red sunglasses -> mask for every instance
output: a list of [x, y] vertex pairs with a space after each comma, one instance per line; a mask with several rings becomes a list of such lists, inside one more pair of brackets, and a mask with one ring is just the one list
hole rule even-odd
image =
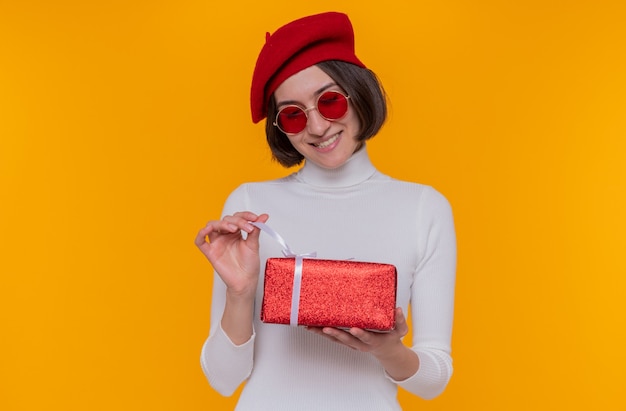
[[336, 91], [326, 91], [317, 98], [316, 107], [306, 108], [296, 105], [288, 105], [281, 108], [278, 112], [273, 125], [286, 134], [295, 134], [299, 133], [305, 129], [308, 119], [307, 112], [316, 108], [320, 116], [329, 121], [335, 121], [340, 119], [346, 115], [348, 108], [348, 96]]

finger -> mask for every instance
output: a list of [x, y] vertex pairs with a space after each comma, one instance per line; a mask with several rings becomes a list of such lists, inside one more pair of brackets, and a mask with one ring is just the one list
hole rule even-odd
[[333, 338], [337, 341], [354, 349], [359, 349], [359, 345], [360, 341], [356, 338], [351, 335], [350, 330], [344, 330], [328, 327], [324, 327], [322, 330], [323, 333], [328, 336]]
[[404, 316], [402, 308], [398, 307], [396, 308], [395, 323], [395, 328], [396, 332], [397, 332], [403, 336], [408, 332], [408, 324], [407, 324], [405, 316]]
[[233, 233], [238, 232], [243, 229], [241, 225], [245, 224], [245, 220], [234, 216], [224, 216], [221, 221], [218, 222], [219, 232], [222, 233]]
[[[315, 327], [306, 327], [307, 330], [314, 333], [319, 335], [324, 338], [334, 343], [343, 345], [351, 349], [356, 350], [356, 348], [352, 345], [345, 342], [330, 333], [325, 332], [323, 328]], [[341, 334], [336, 334], [339, 335]]]
[[248, 211], [241, 211], [233, 214], [234, 217], [242, 218], [246, 221], [256, 221], [256, 220], [259, 216], [258, 217], [255, 213]]
[[211, 225], [207, 225], [207, 226], [201, 229], [198, 233], [194, 241], [195, 245], [198, 247], [200, 247], [206, 243], [206, 238], [214, 229], [215, 228]]
[[371, 342], [371, 334], [362, 329], [358, 328], [351, 328], [348, 332], [353, 336], [363, 343], [368, 344]]
[[[255, 229], [254, 230], [248, 234], [247, 241], [251, 247], [258, 247], [259, 239], [261, 232], [261, 231], [258, 227], [254, 226], [251, 226]], [[254, 220], [249, 220], [255, 222], [260, 222], [265, 223], [269, 218], [270, 217], [266, 214], [262, 214], [259, 216]]]
[[238, 212], [230, 216], [225, 216], [223, 220], [227, 225], [228, 231], [233, 232], [240, 230], [250, 233], [254, 231], [255, 227], [249, 222], [254, 221], [259, 217], [255, 214], [250, 212]]
[[322, 336], [329, 337], [323, 333], [321, 328], [317, 327], [307, 326], [305, 328], [306, 330]]
[[269, 215], [264, 213], [264, 214], [259, 215], [256, 221], [264, 223], [268, 221], [269, 217]]
[[238, 230], [237, 226], [229, 227], [228, 223], [227, 223], [222, 220], [213, 220], [208, 222], [206, 226], [199, 230], [194, 242], [196, 246], [201, 247], [205, 247], [208, 243], [207, 238], [212, 241], [218, 236], [222, 234], [230, 234]]

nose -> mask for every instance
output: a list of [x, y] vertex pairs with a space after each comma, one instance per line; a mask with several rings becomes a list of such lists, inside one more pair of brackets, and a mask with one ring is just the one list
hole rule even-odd
[[308, 132], [312, 135], [323, 136], [325, 132], [329, 127], [332, 122], [321, 116], [317, 109], [312, 109], [306, 114], [308, 115], [306, 127]]

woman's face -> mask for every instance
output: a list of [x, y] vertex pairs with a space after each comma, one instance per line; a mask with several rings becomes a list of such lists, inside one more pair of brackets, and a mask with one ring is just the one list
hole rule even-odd
[[[307, 112], [308, 118], [305, 129], [297, 134], [287, 135], [293, 147], [308, 160], [323, 168], [334, 169], [344, 164], [363, 144], [355, 139], [361, 127], [357, 117], [348, 99], [348, 110], [345, 116], [339, 120], [329, 121], [322, 117], [315, 108]], [[287, 105], [295, 104], [305, 108], [314, 107], [320, 94], [326, 91], [339, 91], [346, 94], [334, 81], [330, 76], [316, 66], [311, 66], [288, 78], [277, 88], [274, 94], [278, 110]]]

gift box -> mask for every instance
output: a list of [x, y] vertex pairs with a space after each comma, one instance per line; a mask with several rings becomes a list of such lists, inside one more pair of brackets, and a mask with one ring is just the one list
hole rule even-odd
[[376, 331], [388, 331], [394, 328], [395, 319], [397, 272], [395, 266], [389, 264], [343, 260], [330, 260], [296, 257], [292, 258], [271, 258], [266, 261], [264, 291], [261, 312], [261, 320], [266, 323], [345, 328], [356, 327]]

